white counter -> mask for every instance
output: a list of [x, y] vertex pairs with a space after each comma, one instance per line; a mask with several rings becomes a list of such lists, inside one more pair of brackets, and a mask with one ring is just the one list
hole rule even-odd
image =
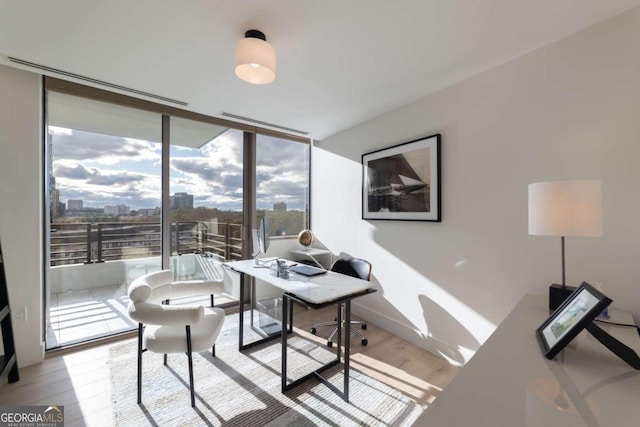
[[[633, 369], [601, 344], [586, 331], [581, 332], [553, 361], [545, 359], [537, 343], [535, 331], [548, 316], [546, 298], [526, 295], [468, 363], [413, 425], [437, 427], [447, 426], [514, 427], [595, 426], [611, 427], [640, 426], [640, 372]], [[598, 322], [600, 327], [640, 354], [640, 337], [634, 328], [606, 326]], [[634, 323], [630, 315], [612, 310], [611, 322]]]

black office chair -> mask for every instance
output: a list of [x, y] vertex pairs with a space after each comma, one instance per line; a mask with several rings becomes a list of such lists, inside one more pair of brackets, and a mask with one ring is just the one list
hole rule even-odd
[[[336, 261], [331, 268], [332, 271], [365, 280], [370, 281], [372, 268], [371, 263], [363, 259], [355, 258], [343, 258]], [[327, 345], [328, 347], [332, 347], [333, 344], [332, 340], [338, 330], [339, 326], [336, 319], [333, 321], [323, 322], [315, 324], [313, 326], [310, 330], [311, 333], [315, 335], [318, 327], [332, 326], [336, 327], [328, 338]], [[364, 347], [368, 344], [368, 340], [359, 332], [352, 327], [350, 327], [351, 332], [361, 337], [361, 343]], [[360, 321], [350, 321], [351, 325], [360, 324], [363, 330], [367, 330], [367, 324]]]

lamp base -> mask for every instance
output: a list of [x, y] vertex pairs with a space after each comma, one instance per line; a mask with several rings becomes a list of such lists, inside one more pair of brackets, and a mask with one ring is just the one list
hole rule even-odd
[[577, 287], [565, 286], [558, 284], [552, 284], [549, 288], [549, 310], [554, 311], [562, 304], [573, 291], [577, 289]]

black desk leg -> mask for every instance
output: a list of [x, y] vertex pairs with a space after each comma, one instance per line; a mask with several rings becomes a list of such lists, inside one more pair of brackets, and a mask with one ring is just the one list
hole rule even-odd
[[242, 351], [244, 347], [243, 345], [244, 325], [244, 298], [245, 280], [246, 274], [242, 273], [240, 275], [240, 284], [239, 307], [239, 351]]
[[286, 331], [288, 319], [288, 313], [289, 303], [292, 302], [285, 294], [283, 294], [282, 315], [282, 342], [281, 373], [281, 392], [284, 393], [287, 389], [287, 338], [288, 334]]
[[[291, 333], [293, 332], [293, 300], [291, 299], [289, 299], [289, 308], [290, 318], [288, 332]], [[283, 298], [283, 305], [284, 303], [284, 296]]]
[[342, 303], [337, 303], [337, 316], [336, 314], [337, 321], [337, 343], [336, 348], [337, 346], [336, 355], [338, 364], [341, 360], [342, 338], [342, 328], [343, 320], [342, 316], [343, 312], [343, 308]]
[[345, 334], [345, 343], [344, 370], [344, 387], [343, 391], [344, 395], [344, 399], [347, 403], [349, 400], [349, 379], [350, 357], [350, 339], [351, 333], [350, 329], [351, 319], [351, 300], [347, 300], [345, 303], [346, 307], [345, 312], [345, 320], [344, 324]]
[[[292, 322], [292, 301], [297, 297], [283, 293], [282, 316], [282, 347], [281, 370], [281, 389], [283, 394], [305, 381], [314, 377], [323, 383], [347, 402], [349, 402], [350, 347], [351, 345], [350, 333], [351, 311], [351, 298], [346, 298], [343, 300], [330, 303], [337, 305], [338, 339], [336, 349], [336, 359], [335, 359], [315, 370], [294, 380], [288, 384], [287, 371], [287, 333], [286, 333], [288, 322]], [[345, 332], [344, 345], [344, 384], [342, 391], [321, 375], [322, 372], [341, 363], [342, 349], [342, 339], [343, 327]]]

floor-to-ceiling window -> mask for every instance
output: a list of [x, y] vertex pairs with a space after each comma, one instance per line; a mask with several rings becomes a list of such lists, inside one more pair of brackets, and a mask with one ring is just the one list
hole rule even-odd
[[[136, 327], [127, 316], [126, 288], [137, 276], [164, 268], [172, 270], [177, 280], [218, 278], [220, 271], [215, 269], [222, 261], [240, 259], [248, 255], [250, 230], [261, 216], [270, 215], [273, 236], [290, 237], [308, 227], [309, 197], [309, 146], [304, 139], [197, 114], [55, 79], [46, 78], [45, 199], [49, 206], [49, 225], [46, 237], [46, 344], [49, 349], [126, 331]], [[223, 294], [215, 295], [215, 305], [232, 304], [238, 297], [238, 290], [226, 282]], [[247, 191], [256, 197], [246, 197]]]
[[127, 315], [126, 286], [138, 276], [161, 268], [161, 167], [161, 115], [55, 92], [49, 92], [47, 98], [47, 169], [49, 204], [49, 231], [48, 311], [46, 343], [48, 349], [130, 329], [133, 325]]
[[302, 230], [308, 227], [309, 197], [309, 144], [276, 137], [257, 134], [256, 139], [256, 207], [257, 217], [268, 216], [270, 226], [269, 235], [274, 236], [296, 236]]

